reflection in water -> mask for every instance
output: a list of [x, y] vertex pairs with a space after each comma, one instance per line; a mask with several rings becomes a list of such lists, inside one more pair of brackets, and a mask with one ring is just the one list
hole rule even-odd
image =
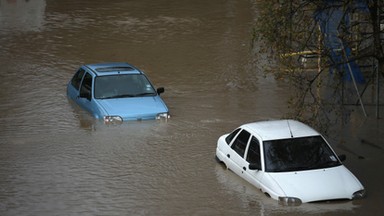
[[[371, 150], [371, 145], [361, 145], [355, 140], [370, 133], [366, 143], [382, 145], [379, 134], [384, 134], [378, 124], [363, 127], [353, 136], [348, 131], [341, 135], [347, 146], [370, 160], [359, 160], [350, 154], [347, 165], [365, 185], [375, 183], [369, 188], [379, 188], [373, 191], [368, 188], [369, 197], [362, 201], [364, 205], [355, 207], [352, 202], [336, 205], [304, 205], [292, 210], [282, 207], [230, 172], [222, 169], [214, 159], [217, 138], [240, 124], [261, 119], [280, 118], [288, 113], [286, 102], [290, 92], [286, 83], [263, 78], [263, 73], [252, 62], [250, 35], [253, 20], [256, 15], [254, 1], [218, 0], [181, 0], [177, 1], [163, 0], [152, 1], [100, 0], [89, 1], [69, 0], [64, 1], [50, 0], [8, 1], [0, 0], [0, 64], [0, 178], [0, 215], [230, 215], [237, 214], [292, 215], [322, 212], [326, 215], [349, 214], [351, 210], [358, 212], [378, 208], [382, 193], [382, 187], [377, 187], [383, 178], [382, 174], [369, 172], [367, 168], [381, 166], [382, 151]], [[68, 100], [66, 96], [66, 84], [81, 64], [119, 60], [132, 63], [145, 71], [157, 87], [165, 86], [165, 92], [162, 96], [170, 110], [172, 117], [168, 122], [146, 121], [107, 126], [96, 120]]]
[[46, 0], [0, 0], [0, 29], [2, 29], [2, 34], [5, 29], [8, 33], [12, 33], [20, 31], [41, 31], [44, 24], [44, 19], [46, 4]]

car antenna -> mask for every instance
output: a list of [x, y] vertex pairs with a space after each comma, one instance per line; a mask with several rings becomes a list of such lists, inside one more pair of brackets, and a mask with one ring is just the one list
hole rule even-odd
[[289, 123], [289, 120], [287, 120], [287, 122], [289, 129], [291, 137], [292, 138], [293, 138], [293, 134]]

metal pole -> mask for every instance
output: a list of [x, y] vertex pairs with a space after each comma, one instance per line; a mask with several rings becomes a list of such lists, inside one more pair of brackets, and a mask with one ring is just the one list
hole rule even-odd
[[[380, 99], [379, 101], [380, 87], [380, 77], [379, 72], [380, 74], [379, 67], [379, 62], [380, 61], [376, 60], [376, 92], [376, 118], [378, 119], [380, 118], [379, 113]], [[377, 12], [377, 24], [378, 22], [380, 32], [382, 32], [384, 25], [384, 23], [382, 23], [383, 16], [384, 14], [381, 14], [382, 6], [384, 5], [380, 5], [379, 1], [378, 3]], [[380, 41], [382, 43], [384, 38], [382, 38], [384, 35], [384, 33], [379, 33]]]
[[376, 92], [377, 90], [376, 95], [376, 117], [377, 119], [381, 118], [379, 116], [379, 108], [380, 104], [379, 100], [380, 88], [379, 90], [380, 86], [380, 79], [378, 67], [378, 63], [376, 66]]
[[357, 92], [358, 98], [360, 102], [361, 107], [366, 118], [367, 116], [366, 112], [364, 106], [364, 105], [361, 98], [356, 82], [353, 74], [352, 71], [351, 67], [349, 62], [347, 63], [348, 67], [348, 68], [350, 72], [351, 77], [353, 81], [356, 92]]
[[346, 53], [344, 45], [341, 39], [339, 38], [341, 46], [342, 46], [342, 50], [347, 64], [351, 77], [356, 91], [357, 93], [358, 98], [360, 102], [361, 107], [365, 116], [366, 118], [367, 116], [366, 112], [364, 106], [364, 105], [361, 98], [356, 82], [355, 78], [353, 74], [352, 69], [350, 65], [348, 57]]

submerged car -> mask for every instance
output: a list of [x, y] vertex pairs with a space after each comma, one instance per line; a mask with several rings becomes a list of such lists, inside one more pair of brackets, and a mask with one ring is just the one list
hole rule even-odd
[[166, 105], [159, 95], [165, 91], [163, 87], [155, 89], [147, 77], [142, 71], [130, 64], [126, 63], [99, 63], [97, 64], [90, 64], [81, 66], [67, 85], [67, 96], [74, 101], [81, 107], [89, 112], [96, 118], [103, 119], [105, 123], [112, 123], [130, 120], [165, 119], [169, 118], [169, 111]]
[[216, 151], [216, 158], [225, 164], [227, 168], [243, 178], [250, 183], [258, 188], [264, 193], [284, 205], [300, 205], [301, 203], [345, 199], [353, 199], [362, 198], [365, 194], [365, 189], [356, 177], [340, 162], [345, 159], [345, 155], [337, 156], [334, 151], [321, 134], [305, 124], [294, 120], [273, 120], [271, 121], [263, 121], [245, 124], [239, 127], [230, 133], [223, 135], [218, 139]]

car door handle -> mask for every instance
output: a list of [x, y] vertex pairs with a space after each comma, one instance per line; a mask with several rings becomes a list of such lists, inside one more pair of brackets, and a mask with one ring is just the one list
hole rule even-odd
[[246, 167], [243, 167], [243, 170], [246, 171]]
[[227, 157], [230, 158], [230, 154], [227, 154]]

